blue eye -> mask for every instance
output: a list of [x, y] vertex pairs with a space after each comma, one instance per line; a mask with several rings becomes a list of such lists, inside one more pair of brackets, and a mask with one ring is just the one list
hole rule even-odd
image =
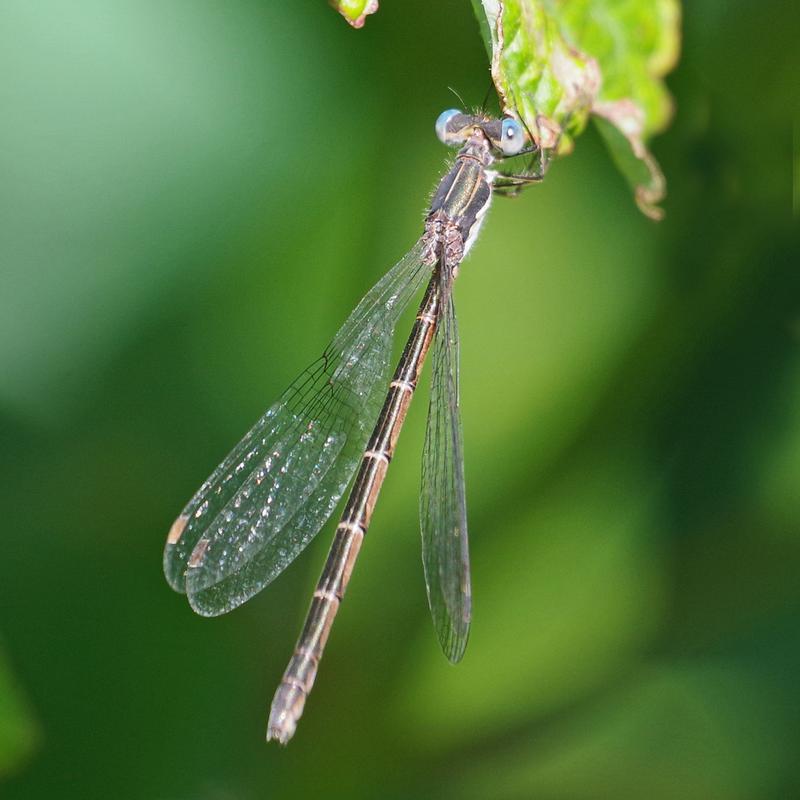
[[512, 156], [518, 154], [523, 148], [525, 144], [525, 135], [523, 126], [516, 120], [507, 116], [502, 122], [500, 149], [505, 156]]
[[448, 138], [447, 125], [452, 118], [464, 112], [456, 109], [450, 109], [441, 113], [437, 119], [435, 126], [436, 133], [439, 140], [446, 144], [454, 144]]

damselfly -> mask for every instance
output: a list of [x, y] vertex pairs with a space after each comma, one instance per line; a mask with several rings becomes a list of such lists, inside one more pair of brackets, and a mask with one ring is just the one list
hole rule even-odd
[[[334, 619], [348, 583], [429, 348], [434, 343], [430, 405], [423, 454], [420, 517], [423, 561], [429, 604], [438, 638], [446, 656], [455, 663], [463, 657], [472, 613], [459, 395], [458, 340], [452, 288], [459, 266], [475, 240], [494, 194], [513, 194], [542, 176], [532, 173], [502, 172], [503, 160], [537, 151], [521, 124], [510, 115], [497, 119], [450, 110], [439, 116], [435, 131], [445, 144], [461, 148], [433, 196], [420, 240], [362, 299], [318, 361], [302, 373], [216, 469], [182, 511], [169, 532], [164, 555], [164, 570], [171, 587], [186, 594], [194, 611], [207, 616], [223, 614], [245, 602], [279, 575], [315, 536], [336, 507], [353, 475], [357, 472], [299, 640], [271, 705], [267, 737], [286, 743], [293, 734], [311, 688]], [[409, 339], [385, 394], [394, 330], [401, 313], [427, 279], [427, 285]]]

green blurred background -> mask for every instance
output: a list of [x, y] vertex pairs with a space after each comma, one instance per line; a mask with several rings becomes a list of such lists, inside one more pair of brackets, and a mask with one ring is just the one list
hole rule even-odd
[[357, 299], [419, 236], [423, 208], [448, 155], [432, 134], [437, 113], [457, 103], [447, 86], [478, 105], [489, 87], [486, 57], [469, 2], [386, 1], [357, 33], [322, 2], [99, 0], [3, 0], [0, 13], [0, 796], [13, 800], [51, 797], [188, 800], [295, 798], [785, 798], [798, 795], [800, 611], [800, 287], [792, 205], [792, 130], [787, 107], [797, 78], [795, 26], [777, 19], [770, 3], [692, 1], [685, 10], [684, 56], [669, 82], [678, 106], [674, 123], [653, 145], [670, 183], [664, 223], [644, 220], [592, 129], [541, 185], [515, 201], [498, 201], [456, 288], [462, 341], [462, 386], [475, 602], [472, 640], [463, 664], [454, 669], [441, 657], [426, 607], [416, 516], [425, 399], [415, 404], [297, 738], [285, 750], [263, 743], [267, 706], [294, 644], [333, 526], [275, 584], [234, 614], [210, 621], [196, 617], [161, 577], [165, 531], [190, 494], [294, 375], [317, 356]]

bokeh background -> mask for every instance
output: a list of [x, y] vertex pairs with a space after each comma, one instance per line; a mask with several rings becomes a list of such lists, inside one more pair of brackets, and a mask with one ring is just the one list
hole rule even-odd
[[332, 533], [331, 524], [283, 577], [244, 607], [214, 621], [197, 618], [163, 581], [160, 556], [167, 528], [190, 494], [294, 375], [317, 356], [357, 299], [418, 237], [424, 206], [448, 156], [432, 132], [439, 111], [458, 104], [448, 86], [476, 106], [489, 88], [485, 51], [467, 0], [389, 2], [356, 33], [322, 2], [99, 0], [2, 0], [0, 19], [0, 793], [6, 799], [254, 800], [262, 798], [683, 798], [760, 800], [798, 795], [800, 592], [800, 289], [792, 199], [792, 129], [787, 109], [797, 78], [795, 29], [764, 4], [694, 0], [685, 9], [684, 55], [669, 84], [677, 102], [674, 125], [653, 144], [670, 183], [664, 223], [643, 219], [592, 129], [543, 184], [513, 201], [498, 201], [457, 286], [475, 609], [472, 640], [463, 664], [452, 668], [439, 652], [426, 607], [417, 528], [417, 497], [426, 401], [416, 401], [299, 732], [287, 750], [263, 743], [267, 706], [289, 656]]

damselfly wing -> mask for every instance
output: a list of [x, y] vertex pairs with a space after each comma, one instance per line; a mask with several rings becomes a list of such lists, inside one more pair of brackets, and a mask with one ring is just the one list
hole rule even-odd
[[402, 312], [431, 272], [422, 262], [422, 246], [419, 242], [359, 303], [319, 359], [298, 376], [275, 404], [262, 416], [188, 502], [171, 529], [164, 555], [164, 569], [168, 582], [176, 591], [185, 592], [194, 611], [206, 616], [222, 615], [243, 603], [275, 579], [309, 543], [331, 515], [351, 479], [383, 400], [395, 325]]

